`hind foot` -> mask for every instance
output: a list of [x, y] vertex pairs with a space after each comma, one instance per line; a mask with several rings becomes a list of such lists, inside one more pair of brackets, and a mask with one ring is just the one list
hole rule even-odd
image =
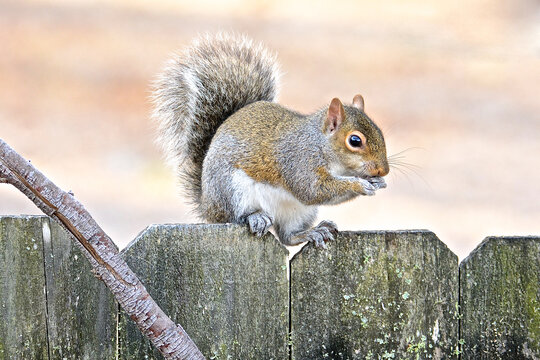
[[317, 247], [327, 249], [326, 242], [334, 240], [338, 232], [336, 224], [330, 221], [323, 221], [315, 227], [301, 232], [294, 235], [290, 240], [290, 245], [295, 245], [306, 241], [311, 242]]
[[270, 216], [265, 213], [259, 211], [254, 213], [247, 216], [246, 220], [249, 226], [250, 232], [259, 237], [260, 237], [266, 234], [269, 230], [273, 223], [273, 221]]

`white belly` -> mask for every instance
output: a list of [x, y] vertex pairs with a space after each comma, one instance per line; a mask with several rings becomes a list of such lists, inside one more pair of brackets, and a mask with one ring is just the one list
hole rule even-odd
[[262, 211], [271, 216], [274, 220], [283, 230], [290, 231], [297, 231], [302, 230], [306, 221], [313, 220], [316, 215], [317, 210], [316, 206], [306, 205], [297, 200], [292, 194], [282, 188], [254, 181], [243, 170], [235, 170], [232, 177], [234, 192], [233, 200], [238, 206], [236, 208], [239, 212], [236, 216], [248, 215], [257, 211]]

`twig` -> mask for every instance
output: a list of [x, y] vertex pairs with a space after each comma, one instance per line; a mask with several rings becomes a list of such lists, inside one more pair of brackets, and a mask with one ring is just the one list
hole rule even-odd
[[150, 296], [141, 282], [120, 256], [110, 237], [104, 232], [81, 204], [69, 193], [65, 192], [59, 188], [48, 179], [31, 164], [23, 158], [0, 138], [0, 182], [10, 183], [16, 187], [38, 206], [44, 213], [52, 218], [70, 232], [92, 265], [94, 274], [104, 282], [114, 295], [116, 299], [129, 316], [135, 321], [142, 333], [150, 339], [153, 344], [163, 355], [167, 359], [205, 359], [202, 354], [180, 325], [176, 325], [159, 307]]

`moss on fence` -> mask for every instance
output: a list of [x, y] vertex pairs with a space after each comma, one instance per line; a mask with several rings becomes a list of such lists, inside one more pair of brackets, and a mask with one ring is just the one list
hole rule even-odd
[[298, 359], [377, 359], [381, 358], [402, 359], [430, 358], [438, 359], [451, 357], [458, 342], [458, 321], [455, 315], [455, 306], [458, 301], [458, 259], [433, 233], [426, 231], [402, 231], [398, 232], [374, 232], [342, 233], [335, 243], [329, 245], [328, 251], [322, 251], [308, 246], [291, 261], [292, 320], [293, 358]]
[[484, 240], [460, 265], [461, 305], [463, 316], [461, 328], [464, 341], [464, 358], [477, 359], [540, 359], [540, 238], [528, 237], [491, 237]]

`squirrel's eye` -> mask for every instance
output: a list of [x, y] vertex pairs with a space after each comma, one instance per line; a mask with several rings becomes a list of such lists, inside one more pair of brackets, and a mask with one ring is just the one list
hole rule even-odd
[[345, 139], [345, 144], [348, 149], [349, 150], [353, 152], [362, 153], [366, 151], [366, 138], [364, 134], [357, 130], [353, 130], [347, 134], [346, 141]]
[[362, 140], [358, 135], [354, 135], [354, 134], [349, 137], [349, 143], [352, 147], [356, 147], [357, 148], [361, 147], [363, 143], [362, 144]]

